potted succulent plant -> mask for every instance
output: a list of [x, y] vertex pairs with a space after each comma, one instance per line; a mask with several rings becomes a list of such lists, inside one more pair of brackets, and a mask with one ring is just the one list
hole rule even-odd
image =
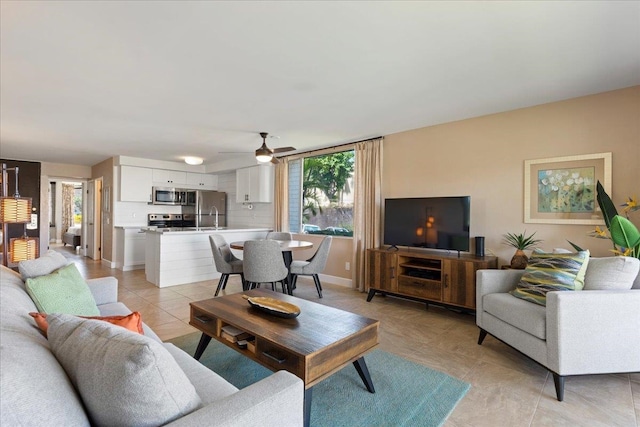
[[514, 269], [523, 269], [527, 266], [528, 258], [524, 251], [524, 250], [532, 247], [541, 242], [542, 240], [538, 239], [534, 239], [535, 232], [527, 237], [526, 234], [526, 229], [525, 232], [520, 234], [508, 233], [503, 236], [503, 243], [517, 249], [511, 260], [510, 266]]

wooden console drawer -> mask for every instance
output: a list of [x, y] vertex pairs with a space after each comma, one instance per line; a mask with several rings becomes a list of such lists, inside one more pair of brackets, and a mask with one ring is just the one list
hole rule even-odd
[[441, 282], [418, 278], [409, 276], [401, 275], [398, 279], [398, 291], [403, 294], [440, 301], [442, 300], [442, 286]]

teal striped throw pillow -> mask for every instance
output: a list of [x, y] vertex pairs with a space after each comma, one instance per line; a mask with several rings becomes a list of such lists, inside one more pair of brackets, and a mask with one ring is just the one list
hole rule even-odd
[[565, 291], [582, 290], [584, 283], [584, 279], [589, 259], [589, 250], [575, 253], [560, 254], [538, 253], [534, 252], [531, 257], [523, 275], [515, 290], [509, 292], [514, 296], [541, 305], [546, 305], [546, 293], [552, 291]]

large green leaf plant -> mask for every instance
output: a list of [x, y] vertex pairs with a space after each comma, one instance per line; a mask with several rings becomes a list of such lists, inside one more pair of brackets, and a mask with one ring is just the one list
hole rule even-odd
[[[600, 183], [599, 181], [596, 188], [597, 190], [597, 200], [603, 214], [607, 230], [603, 230], [597, 226], [593, 231], [589, 233], [592, 237], [610, 239], [613, 244], [612, 252], [618, 255], [640, 258], [640, 232], [636, 226], [628, 219], [628, 214], [633, 211], [640, 209], [636, 199], [629, 197], [627, 201], [623, 204], [625, 216], [618, 214], [616, 207]], [[581, 248], [570, 242], [576, 250], [582, 250]]]

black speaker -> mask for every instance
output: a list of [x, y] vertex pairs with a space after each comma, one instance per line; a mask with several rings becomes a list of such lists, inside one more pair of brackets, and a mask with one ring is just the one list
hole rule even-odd
[[475, 256], [480, 257], [484, 257], [485, 255], [485, 251], [484, 244], [485, 238], [482, 236], [479, 236], [475, 237]]

